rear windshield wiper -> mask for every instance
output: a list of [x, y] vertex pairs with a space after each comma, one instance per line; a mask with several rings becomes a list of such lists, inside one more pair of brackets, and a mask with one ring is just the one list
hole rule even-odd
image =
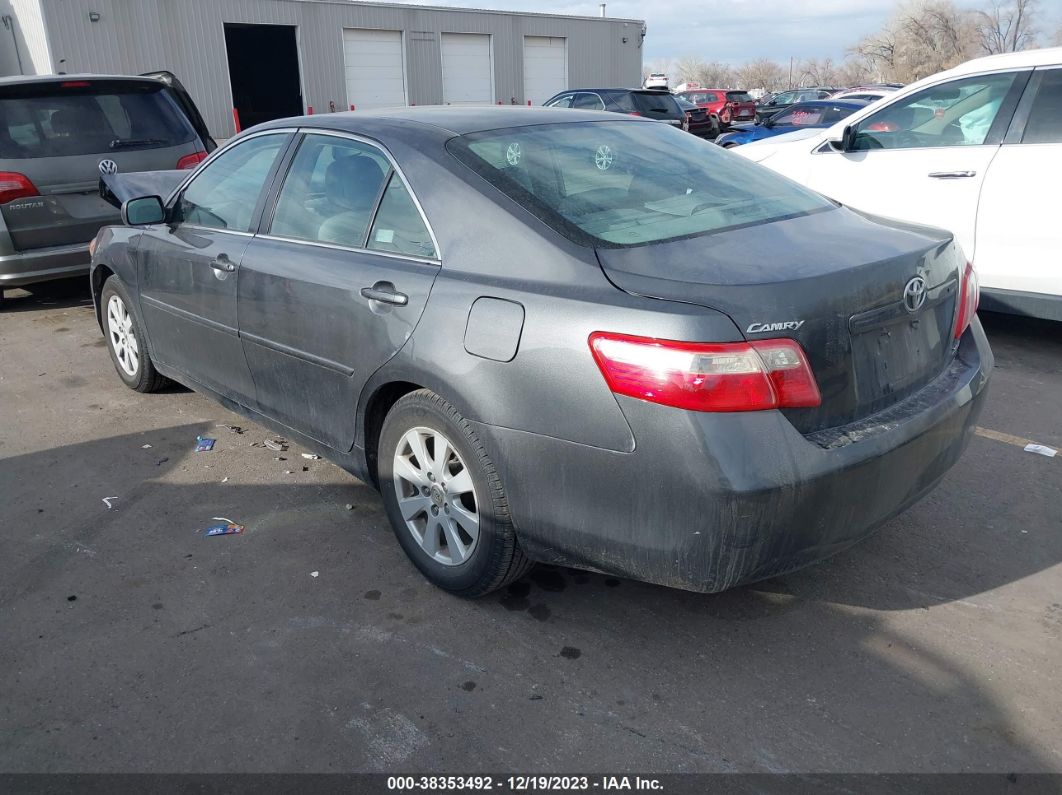
[[115, 139], [110, 142], [109, 149], [115, 149], [144, 146], [159, 145], [167, 143], [164, 139], [154, 138], [144, 138], [142, 139]]

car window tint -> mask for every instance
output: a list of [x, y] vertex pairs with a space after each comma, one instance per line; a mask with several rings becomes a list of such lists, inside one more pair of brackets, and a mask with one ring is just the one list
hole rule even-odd
[[1022, 143], [1062, 143], [1062, 69], [1051, 69], [1043, 72], [1039, 89], [1024, 131]]
[[300, 144], [280, 193], [269, 231], [272, 235], [359, 248], [364, 247], [369, 225], [390, 165], [383, 153], [375, 147], [361, 142], [329, 135], [307, 135]]
[[588, 93], [581, 93], [576, 95], [575, 101], [571, 107], [579, 109], [604, 110], [604, 105], [600, 98], [596, 94]]
[[198, 226], [244, 232], [249, 231], [255, 208], [266, 179], [281, 148], [288, 136], [280, 133], [251, 138], [224, 151], [195, 176], [181, 195], [176, 208], [176, 217], [181, 222]]
[[825, 198], [708, 143], [668, 125], [619, 121], [540, 125], [488, 131], [455, 137], [446, 146], [457, 158], [554, 229], [580, 244], [610, 247], [623, 247], [689, 236], [831, 209], [834, 205]]
[[1015, 79], [1015, 73], [999, 73], [955, 80], [925, 89], [895, 102], [858, 123], [855, 149], [896, 149], [980, 145], [984, 144], [1002, 104]]
[[379, 206], [369, 238], [368, 248], [375, 250], [428, 258], [435, 258], [436, 252], [431, 237], [420, 213], [412, 199], [403, 181], [397, 173], [393, 173]]

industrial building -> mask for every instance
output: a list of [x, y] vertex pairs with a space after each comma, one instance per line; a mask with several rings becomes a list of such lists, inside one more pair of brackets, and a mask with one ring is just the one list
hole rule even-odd
[[558, 91], [582, 85], [640, 85], [644, 24], [641, 20], [568, 16], [330, 0], [0, 0], [0, 74], [92, 73], [136, 74], [163, 69], [173, 72], [192, 94], [215, 138], [228, 138], [235, 132], [234, 109], [243, 127], [268, 119], [292, 115], [411, 104], [540, 104]]

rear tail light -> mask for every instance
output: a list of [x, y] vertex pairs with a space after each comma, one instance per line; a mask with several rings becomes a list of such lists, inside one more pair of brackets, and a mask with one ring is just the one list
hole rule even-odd
[[588, 339], [591, 351], [610, 389], [615, 393], [681, 409], [712, 412], [765, 410], [781, 408], [810, 407], [821, 405], [821, 397], [807, 358], [799, 344], [789, 339], [760, 340], [740, 343], [690, 343], [595, 331]]
[[954, 338], [959, 339], [972, 322], [979, 305], [979, 282], [972, 263], [967, 262], [962, 276], [958, 301], [958, 308], [954, 333]]
[[192, 169], [208, 157], [208, 153], [201, 151], [181, 157], [176, 164], [176, 169], [183, 170]]
[[642, 116], [643, 114], [639, 112], [635, 111], [633, 112], [628, 112], [627, 116], [628, 115], [635, 116]]
[[39, 196], [39, 192], [27, 176], [21, 173], [0, 171], [0, 205], [21, 198]]

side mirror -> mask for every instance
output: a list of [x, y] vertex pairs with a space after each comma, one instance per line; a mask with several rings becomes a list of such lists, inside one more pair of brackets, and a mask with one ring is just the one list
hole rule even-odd
[[829, 143], [833, 149], [843, 152], [850, 152], [855, 150], [855, 144], [857, 133], [854, 125], [846, 125], [843, 129], [839, 138], [830, 138]]
[[161, 198], [155, 194], [151, 196], [139, 197], [125, 201], [121, 208], [121, 216], [124, 224], [130, 226], [150, 225], [160, 223], [165, 220], [165, 209]]

